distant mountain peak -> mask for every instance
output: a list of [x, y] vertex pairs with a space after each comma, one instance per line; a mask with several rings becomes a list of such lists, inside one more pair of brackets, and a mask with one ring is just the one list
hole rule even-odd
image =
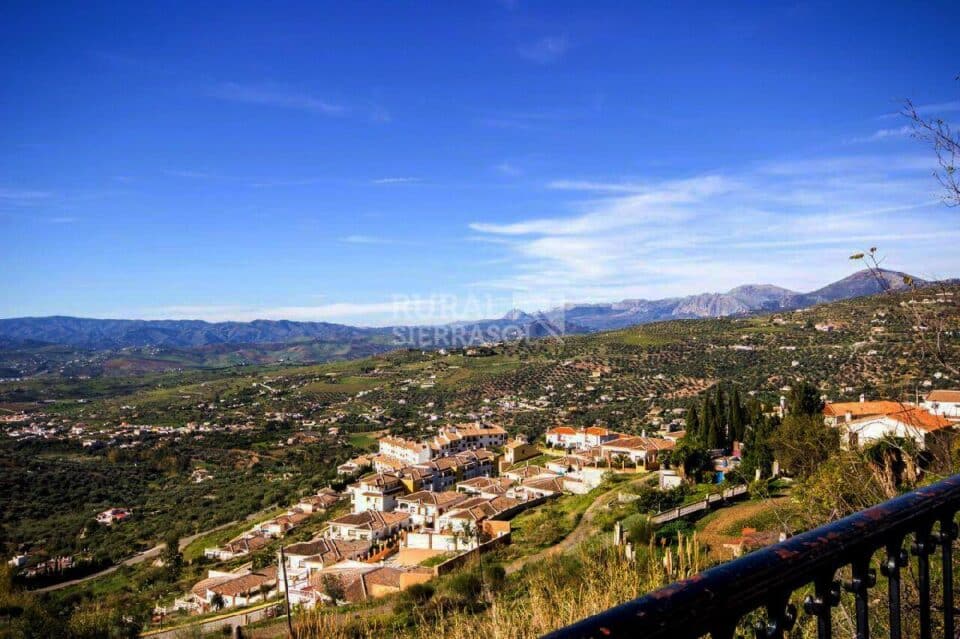
[[535, 317], [520, 309], [514, 308], [507, 312], [502, 318], [503, 320], [512, 321], [523, 321], [535, 319], [533, 318]]
[[[864, 269], [809, 293], [800, 293], [770, 284], [749, 284], [736, 287], [725, 293], [708, 293], [656, 300], [628, 299], [610, 303], [569, 304], [544, 312], [529, 313], [519, 309], [512, 309], [500, 319], [456, 322], [450, 326], [521, 329], [530, 337], [560, 333], [581, 333], [622, 328], [628, 326], [672, 319], [717, 317], [802, 308], [821, 303], [875, 294], [887, 289], [898, 290], [906, 287], [905, 273], [888, 270], [871, 271]], [[54, 317], [0, 319], [0, 338], [17, 342], [39, 342], [98, 350], [137, 347], [194, 348], [212, 346], [231, 348], [244, 344], [287, 344], [306, 341], [318, 341], [330, 344], [372, 344], [383, 350], [403, 345], [391, 327], [366, 328], [319, 322], [257, 320], [253, 322], [226, 322], [212, 323], [196, 320], [125, 320]], [[912, 277], [914, 283], [924, 285], [925, 281]]]

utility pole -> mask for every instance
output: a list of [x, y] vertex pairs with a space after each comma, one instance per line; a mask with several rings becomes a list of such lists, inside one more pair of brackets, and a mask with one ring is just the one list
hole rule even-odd
[[481, 540], [481, 528], [474, 524], [474, 531], [476, 535], [477, 549], [480, 573], [481, 591], [481, 595], [486, 603], [488, 598], [483, 567]]
[[280, 560], [284, 583], [285, 605], [288, 630], [289, 636], [293, 638], [293, 632], [291, 616], [290, 600], [285, 557], [282, 542], [280, 543]]

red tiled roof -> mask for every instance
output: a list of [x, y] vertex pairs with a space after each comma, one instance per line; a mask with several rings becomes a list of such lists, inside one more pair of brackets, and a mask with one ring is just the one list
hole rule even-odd
[[276, 583], [277, 579], [277, 566], [270, 566], [249, 574], [237, 577], [210, 587], [208, 589], [225, 596], [234, 596], [251, 592], [260, 588], [261, 585], [272, 585]]
[[352, 526], [374, 530], [398, 523], [409, 518], [406, 514], [398, 512], [384, 512], [370, 510], [359, 513], [348, 514], [333, 520], [329, 523], [340, 525]]
[[619, 448], [632, 450], [656, 451], [675, 448], [676, 444], [674, 440], [646, 437], [629, 437], [618, 439], [603, 445], [603, 448]]
[[846, 402], [827, 403], [823, 409], [823, 414], [827, 416], [836, 417], [843, 417], [849, 412], [853, 418], [874, 415], [883, 415], [902, 411], [909, 406], [898, 402], [882, 400], [880, 401]]
[[886, 415], [888, 417], [912, 427], [918, 428], [927, 432], [932, 432], [953, 426], [953, 423], [943, 417], [931, 414], [923, 409], [912, 408], [907, 410]]
[[606, 436], [612, 433], [607, 428], [600, 427], [589, 427], [584, 430], [588, 435]]
[[960, 390], [934, 390], [929, 393], [926, 398], [926, 401], [933, 402], [960, 403]]

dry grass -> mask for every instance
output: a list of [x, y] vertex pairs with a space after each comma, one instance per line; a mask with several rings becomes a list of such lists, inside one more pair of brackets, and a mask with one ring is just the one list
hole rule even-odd
[[703, 568], [704, 557], [695, 539], [681, 539], [676, 548], [653, 547], [641, 548], [635, 561], [628, 560], [619, 548], [594, 544], [580, 547], [570, 555], [550, 558], [521, 572], [479, 612], [472, 613], [461, 606], [453, 606], [430, 616], [419, 614], [412, 624], [397, 628], [389, 618], [354, 618], [346, 621], [334, 615], [315, 613], [305, 616], [296, 629], [297, 639], [343, 639], [359, 637], [401, 637], [405, 639], [421, 639], [443, 637], [450, 639], [525, 639], [538, 637], [545, 633], [644, 594], [671, 582], [691, 575]]

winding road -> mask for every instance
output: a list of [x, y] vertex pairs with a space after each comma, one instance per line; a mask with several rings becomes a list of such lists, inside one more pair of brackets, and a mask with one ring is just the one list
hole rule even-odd
[[[147, 550], [143, 551], [107, 568], [83, 577], [59, 583], [29, 591], [35, 593], [42, 593], [54, 591], [65, 588], [108, 575], [125, 566], [132, 566], [157, 557], [161, 554], [166, 547], [167, 543], [163, 542]], [[201, 532], [180, 539], [178, 543], [178, 549], [181, 553], [189, 544], [201, 537], [235, 525], [244, 521], [251, 521], [276, 507], [272, 506], [266, 509], [253, 513], [242, 520], [235, 520]]]

